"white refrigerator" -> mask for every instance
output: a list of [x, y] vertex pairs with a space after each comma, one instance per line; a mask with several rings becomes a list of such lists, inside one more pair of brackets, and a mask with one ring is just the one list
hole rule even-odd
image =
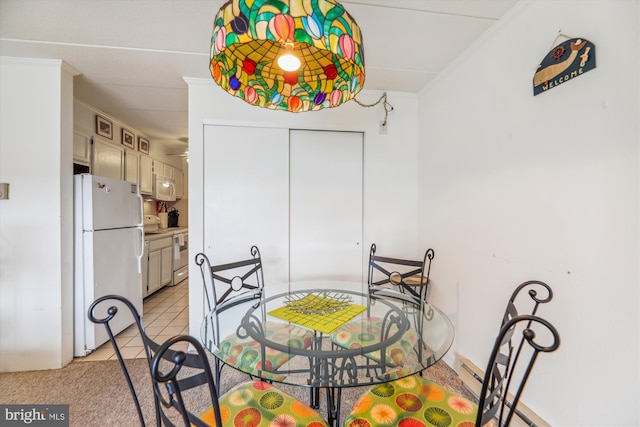
[[[88, 310], [91, 303], [101, 296], [112, 294], [124, 296], [132, 302], [142, 317], [142, 259], [144, 247], [143, 208], [143, 200], [139, 192], [138, 184], [86, 174], [74, 175], [74, 327], [74, 356], [79, 357], [85, 356], [109, 340], [104, 325], [92, 323], [88, 318]], [[120, 306], [116, 322], [112, 323], [115, 335], [133, 323], [134, 320], [125, 306]], [[104, 304], [102, 312], [96, 313], [98, 317], [106, 317], [106, 309], [113, 304]]]

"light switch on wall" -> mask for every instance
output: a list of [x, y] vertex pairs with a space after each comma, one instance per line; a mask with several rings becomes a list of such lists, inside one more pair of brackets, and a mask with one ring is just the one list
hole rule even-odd
[[9, 199], [9, 183], [0, 183], [0, 199]]

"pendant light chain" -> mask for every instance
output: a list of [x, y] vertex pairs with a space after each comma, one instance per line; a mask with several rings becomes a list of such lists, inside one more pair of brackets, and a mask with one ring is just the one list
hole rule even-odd
[[375, 102], [371, 104], [365, 104], [358, 101], [354, 96], [353, 100], [359, 105], [366, 108], [373, 107], [383, 102], [385, 112], [384, 119], [381, 126], [386, 126], [387, 122], [388, 113], [394, 109], [392, 105], [387, 102], [387, 95], [385, 91], [382, 96]]

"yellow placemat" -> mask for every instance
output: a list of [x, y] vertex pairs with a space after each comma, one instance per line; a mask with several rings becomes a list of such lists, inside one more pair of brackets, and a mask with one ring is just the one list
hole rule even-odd
[[[331, 313], [321, 314], [305, 314], [285, 306], [272, 310], [268, 314], [326, 334], [330, 334], [366, 309], [366, 307], [355, 304], [349, 304], [347, 307]], [[322, 300], [326, 300], [330, 304], [332, 299], [315, 295], [307, 295], [296, 303], [298, 304], [306, 302], [315, 306], [322, 304]]]

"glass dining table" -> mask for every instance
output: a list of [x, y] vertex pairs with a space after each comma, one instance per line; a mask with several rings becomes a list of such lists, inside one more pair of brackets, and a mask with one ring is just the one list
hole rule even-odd
[[[444, 356], [453, 342], [454, 332], [452, 323], [442, 311], [428, 302], [418, 301], [394, 288], [379, 290], [370, 294], [366, 283], [322, 280], [316, 281], [294, 282], [265, 287], [264, 293], [244, 294], [226, 301], [224, 307], [219, 307], [206, 315], [202, 323], [201, 338], [206, 348], [223, 363], [257, 378], [275, 382], [310, 388], [311, 406], [319, 407], [320, 389], [326, 389], [329, 424], [338, 425], [341, 393], [342, 388], [378, 384], [421, 372], [434, 364]], [[249, 346], [255, 351], [243, 352], [242, 346]]]

